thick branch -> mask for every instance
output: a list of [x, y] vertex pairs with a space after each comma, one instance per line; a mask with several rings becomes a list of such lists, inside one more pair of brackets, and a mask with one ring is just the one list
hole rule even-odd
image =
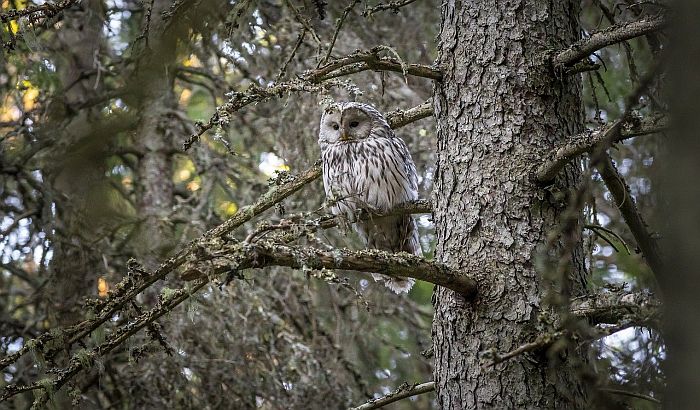
[[[647, 119], [631, 123], [620, 125], [616, 122], [611, 125], [588, 131], [569, 138], [564, 142], [560, 148], [556, 149], [550, 159], [546, 160], [537, 170], [535, 175], [538, 182], [545, 183], [553, 180], [556, 176], [564, 167], [568, 163], [578, 156], [587, 153], [591, 153], [602, 144], [606, 144], [610, 142], [615, 143], [638, 136], [662, 132], [667, 128], [667, 122], [665, 117], [661, 115], [654, 115]], [[616, 127], [620, 127], [618, 134]]]
[[370, 400], [364, 404], [349, 410], [368, 410], [377, 409], [397, 401], [410, 397], [430, 392], [435, 390], [435, 382], [427, 382], [416, 385], [408, 385], [406, 382], [395, 391], [379, 398]]
[[200, 257], [191, 260], [182, 278], [188, 280], [250, 268], [260, 268], [274, 266], [320, 270], [325, 269], [338, 269], [377, 273], [400, 278], [410, 277], [422, 280], [451, 289], [469, 298], [476, 294], [476, 282], [469, 278], [441, 264], [407, 253], [392, 253], [375, 249], [358, 251], [339, 249], [327, 251], [306, 246], [291, 246], [265, 242], [241, 243], [230, 245], [210, 244], [200, 251]]
[[581, 40], [564, 50], [555, 55], [552, 60], [552, 63], [555, 68], [559, 68], [573, 65], [596, 51], [609, 45], [614, 44], [663, 29], [667, 24], [667, 20], [661, 17], [650, 19], [644, 19], [632, 22], [619, 24], [611, 26], [604, 30], [594, 33], [590, 37]]
[[663, 263], [658, 243], [649, 231], [643, 218], [637, 208], [633, 197], [628, 186], [615, 167], [609, 155], [604, 153], [597, 168], [610, 193], [611, 193], [618, 208], [635, 239], [644, 257], [655, 275], [659, 275], [662, 270]]

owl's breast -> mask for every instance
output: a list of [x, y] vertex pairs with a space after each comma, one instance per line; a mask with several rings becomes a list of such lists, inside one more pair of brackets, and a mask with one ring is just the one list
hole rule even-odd
[[371, 138], [363, 141], [335, 145], [328, 147], [322, 154], [322, 159], [324, 171], [324, 183], [326, 194], [340, 199], [339, 205], [343, 208], [349, 208], [353, 210], [359, 208], [368, 208], [379, 211], [386, 211], [398, 204], [417, 198], [416, 187], [411, 178], [416, 177], [408, 174], [414, 169], [412, 163], [406, 163], [406, 157], [390, 138]]

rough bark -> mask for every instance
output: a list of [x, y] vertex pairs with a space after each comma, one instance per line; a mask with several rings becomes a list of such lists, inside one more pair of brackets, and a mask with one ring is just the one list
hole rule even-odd
[[[490, 350], [507, 352], [531, 340], [535, 333], [545, 288], [535, 265], [548, 234], [556, 230], [564, 216], [565, 210], [532, 182], [532, 175], [545, 156], [567, 136], [581, 132], [580, 84], [578, 78], [557, 78], [544, 57], [548, 50], [564, 48], [578, 40], [578, 3], [571, 1], [554, 2], [522, 1], [500, 2], [476, 0], [470, 2], [444, 1], [442, 8], [442, 24], [439, 36], [440, 64], [444, 74], [444, 81], [436, 87], [434, 102], [438, 128], [437, 167], [433, 202], [437, 238], [436, 259], [475, 278], [479, 284], [476, 301], [469, 302], [447, 289], [437, 287], [434, 297], [435, 315], [433, 329], [437, 399], [441, 409], [483, 408], [585, 408], [586, 394], [577, 374], [576, 366], [581, 363], [572, 352], [555, 363], [545, 356], [520, 357], [492, 368], [481, 368], [480, 354]], [[576, 185], [580, 174], [575, 167], [569, 165], [554, 184], [557, 189], [566, 190]], [[580, 244], [567, 254], [573, 262], [568, 268], [573, 277], [583, 277]], [[582, 292], [578, 279], [569, 285], [573, 293]], [[562, 250], [565, 240], [558, 237], [553, 246]]]

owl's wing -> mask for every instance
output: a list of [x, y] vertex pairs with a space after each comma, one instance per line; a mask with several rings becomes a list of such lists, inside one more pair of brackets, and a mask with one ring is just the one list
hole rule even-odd
[[392, 141], [396, 148], [396, 151], [400, 154], [404, 169], [405, 174], [409, 183], [409, 188], [411, 192], [408, 193], [409, 199], [412, 200], [418, 199], [418, 181], [416, 168], [409, 150], [403, 139], [397, 136], [392, 131]]

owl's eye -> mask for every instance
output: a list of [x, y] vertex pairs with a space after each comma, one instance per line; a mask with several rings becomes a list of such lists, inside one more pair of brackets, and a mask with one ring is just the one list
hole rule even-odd
[[332, 128], [335, 130], [339, 130], [340, 127], [339, 126], [337, 123], [333, 123], [335, 124], [332, 124]]
[[354, 121], [349, 124], [351, 128], [354, 128], [358, 126], [359, 125], [358, 121]]

